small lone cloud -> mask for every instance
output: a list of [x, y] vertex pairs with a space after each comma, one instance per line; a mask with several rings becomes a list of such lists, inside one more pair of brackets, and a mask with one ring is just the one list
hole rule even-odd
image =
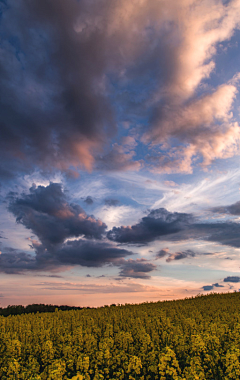
[[105, 201], [105, 205], [108, 206], [116, 206], [120, 204], [119, 200], [115, 199], [106, 199]]
[[159, 259], [168, 256], [166, 260], [166, 262], [170, 262], [174, 260], [179, 260], [191, 257], [195, 257], [197, 255], [192, 250], [188, 250], [180, 252], [171, 253], [168, 248], [163, 248], [165, 249], [161, 249], [156, 255], [156, 259]]
[[214, 286], [213, 288], [213, 285], [206, 285], [201, 288], [205, 291], [213, 290]]
[[229, 276], [223, 279], [225, 280], [222, 281], [226, 282], [229, 282], [236, 283], [240, 282], [240, 277], [238, 276]]
[[148, 274], [157, 268], [154, 264], [147, 262], [147, 260], [143, 258], [135, 260], [131, 259], [125, 260], [124, 259], [119, 261], [121, 270], [119, 274], [122, 277], [127, 277], [145, 279], [149, 279], [152, 277]]
[[167, 248], [163, 248], [165, 249], [161, 249], [156, 255], [157, 260], [158, 258], [162, 258], [170, 254], [169, 249]]
[[88, 205], [92, 205], [94, 202], [91, 196], [87, 196], [87, 198], [83, 201]]

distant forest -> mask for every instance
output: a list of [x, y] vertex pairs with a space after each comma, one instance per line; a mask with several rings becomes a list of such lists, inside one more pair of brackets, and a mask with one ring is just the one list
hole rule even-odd
[[33, 304], [25, 306], [19, 305], [10, 305], [5, 308], [0, 308], [0, 315], [5, 316], [13, 315], [17, 315], [27, 313], [35, 313], [40, 312], [38, 313], [47, 312], [55, 312], [56, 310], [57, 309], [62, 311], [73, 310], [80, 310], [83, 308], [81, 307], [77, 307], [64, 305], [58, 306], [60, 305], [42, 304]]
[[54, 308], [54, 312], [38, 313], [29, 313], [25, 310], [18, 315], [0, 316], [0, 380], [18, 379], [31, 380], [117, 380], [201, 380], [240, 379], [240, 293], [229, 293], [227, 294], [213, 294], [182, 300], [147, 303], [136, 305], [130, 304], [105, 307], [63, 311], [53, 305], [28, 305], [40, 307]]

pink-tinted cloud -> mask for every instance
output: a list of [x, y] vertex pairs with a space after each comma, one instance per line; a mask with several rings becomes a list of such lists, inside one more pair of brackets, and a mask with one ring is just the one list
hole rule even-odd
[[239, 148], [240, 130], [238, 123], [233, 121], [231, 109], [237, 93], [237, 87], [232, 84], [227, 84], [219, 87], [212, 94], [208, 94], [198, 99], [194, 100], [185, 106], [180, 107], [178, 106], [172, 108], [166, 107], [162, 112], [162, 118], [156, 127], [148, 133], [147, 139], [151, 138], [154, 144], [160, 144], [173, 137], [177, 138], [181, 143], [186, 144], [178, 147], [169, 147], [166, 153], [162, 153], [158, 156], [149, 156], [148, 158], [152, 164], [152, 170], [160, 172], [182, 172], [191, 173], [194, 158], [202, 158], [202, 166], [205, 167], [211, 164], [214, 159], [223, 158], [229, 158], [238, 153]]

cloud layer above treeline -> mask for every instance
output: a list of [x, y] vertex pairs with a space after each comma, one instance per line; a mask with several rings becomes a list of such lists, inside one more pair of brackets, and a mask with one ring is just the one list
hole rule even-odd
[[[29, 193], [24, 193], [20, 195], [10, 192], [8, 196], [8, 209], [15, 217], [17, 222], [30, 230], [29, 246], [36, 252], [34, 256], [25, 252], [10, 248], [3, 247], [0, 257], [0, 267], [2, 272], [9, 273], [20, 273], [26, 271], [40, 271], [65, 270], [71, 266], [94, 267], [100, 267], [108, 265], [118, 267], [120, 277], [149, 278], [149, 274], [157, 268], [155, 262], [142, 258], [132, 259], [133, 251], [128, 248], [132, 245], [146, 245], [157, 240], [165, 242], [176, 242], [193, 239], [199, 239], [233, 247], [240, 248], [240, 225], [236, 222], [217, 222], [206, 223], [200, 222], [196, 216], [186, 213], [170, 212], [163, 208], [152, 210], [135, 225], [129, 226], [114, 227], [109, 231], [106, 224], [92, 215], [88, 215], [79, 205], [69, 202], [68, 196], [59, 183], [50, 183], [47, 187], [34, 185], [29, 189]], [[184, 251], [172, 252], [168, 248], [159, 250], [154, 259], [165, 259], [167, 263], [184, 259], [197, 257], [197, 253], [190, 249]], [[210, 255], [214, 253], [206, 252], [201, 255]]]

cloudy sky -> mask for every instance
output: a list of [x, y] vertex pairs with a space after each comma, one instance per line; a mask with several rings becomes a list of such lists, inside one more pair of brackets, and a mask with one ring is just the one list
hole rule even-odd
[[46, 303], [93, 306], [115, 303], [154, 301], [189, 297], [200, 293], [233, 291], [240, 289], [240, 106], [239, 101], [240, 71], [240, 0], [0, 0], [0, 210], [0, 307], [12, 304]]

